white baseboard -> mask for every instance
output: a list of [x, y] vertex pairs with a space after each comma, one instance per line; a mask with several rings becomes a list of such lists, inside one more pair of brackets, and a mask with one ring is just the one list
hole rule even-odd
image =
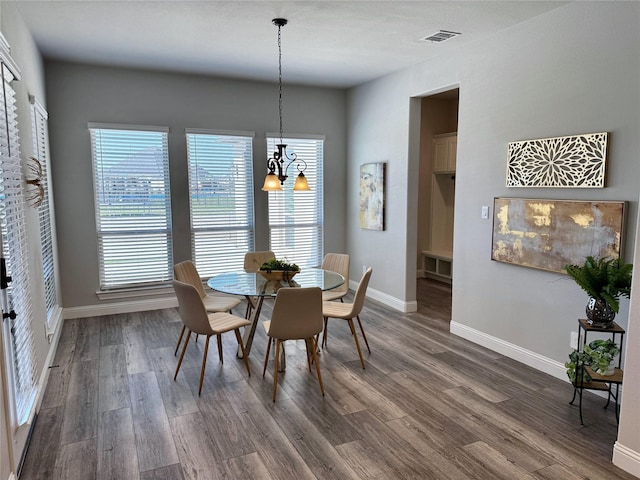
[[450, 325], [450, 331], [451, 333], [483, 346], [522, 363], [559, 379], [569, 381], [564, 364], [548, 358], [514, 344], [505, 341], [464, 325], [452, 321]]
[[640, 452], [637, 452], [626, 447], [617, 442], [614, 445], [612, 463], [618, 467], [637, 477], [640, 477]]
[[[417, 312], [417, 301], [411, 301], [407, 302], [369, 287], [367, 290], [367, 296], [389, 307], [404, 313]], [[359, 282], [351, 280], [350, 279], [349, 286], [352, 291], [355, 291]]]
[[49, 348], [40, 377], [37, 393], [37, 397], [34, 403], [35, 408], [33, 410], [30, 416], [29, 423], [31, 423], [34, 415], [40, 410], [40, 407], [48, 381], [50, 371], [50, 367], [53, 363], [64, 323], [62, 316], [62, 310], [58, 313], [58, 317], [54, 324], [55, 326], [53, 331], [48, 334], [50, 340], [50, 344]]
[[[571, 383], [566, 373], [566, 368], [563, 362], [559, 362], [493, 336], [461, 324], [452, 321], [450, 324], [450, 333], [454, 334], [461, 337], [520, 362], [537, 370], [541, 371], [561, 380]], [[607, 398], [607, 391], [589, 390], [592, 394]], [[619, 395], [622, 393], [622, 386], [620, 386]]]
[[160, 309], [177, 307], [177, 300], [175, 296], [165, 298], [155, 299], [137, 300], [97, 305], [91, 305], [76, 307], [64, 308], [64, 318], [67, 319], [91, 317], [117, 314]]

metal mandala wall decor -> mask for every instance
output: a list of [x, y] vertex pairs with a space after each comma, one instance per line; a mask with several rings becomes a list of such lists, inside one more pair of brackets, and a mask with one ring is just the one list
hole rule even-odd
[[608, 132], [588, 134], [513, 142], [508, 144], [508, 157], [506, 187], [555, 187], [578, 188], [604, 188]]

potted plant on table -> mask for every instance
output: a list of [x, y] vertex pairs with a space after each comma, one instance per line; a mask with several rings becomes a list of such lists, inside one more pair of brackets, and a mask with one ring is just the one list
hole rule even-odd
[[584, 346], [584, 351], [573, 350], [569, 355], [569, 361], [565, 363], [568, 377], [574, 385], [578, 383], [588, 383], [592, 381], [592, 377], [585, 368], [587, 365], [591, 370], [600, 375], [607, 376], [613, 375], [615, 369], [614, 360], [620, 352], [619, 346], [610, 339], [603, 340], [597, 339]]
[[592, 381], [592, 378], [586, 370], [585, 366], [590, 364], [590, 357], [586, 352], [574, 350], [569, 355], [569, 361], [565, 363], [566, 372], [571, 382], [575, 385], [579, 383], [588, 383]]
[[633, 264], [627, 264], [620, 258], [615, 259], [607, 257], [596, 258], [588, 255], [582, 265], [566, 264], [565, 269], [567, 273], [590, 297], [586, 308], [587, 319], [591, 325], [599, 327], [608, 328], [612, 325], [616, 314], [619, 310], [619, 297], [630, 297]]
[[610, 339], [605, 340], [595, 340], [586, 345], [585, 344], [584, 352], [589, 356], [590, 360], [589, 366], [597, 373], [608, 377], [614, 373], [614, 359], [620, 352], [619, 346]]

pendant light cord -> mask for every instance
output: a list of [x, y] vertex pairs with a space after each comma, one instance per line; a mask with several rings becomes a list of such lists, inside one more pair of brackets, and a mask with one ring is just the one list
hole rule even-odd
[[279, 53], [278, 57], [279, 69], [279, 113], [280, 141], [281, 145], [283, 142], [283, 122], [282, 89], [282, 62], [281, 39], [281, 25], [278, 25], [278, 49]]

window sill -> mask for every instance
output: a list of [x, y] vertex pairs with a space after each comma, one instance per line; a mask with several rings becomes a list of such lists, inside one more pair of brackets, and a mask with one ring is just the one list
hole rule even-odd
[[97, 297], [101, 300], [106, 300], [128, 298], [156, 296], [161, 296], [165, 297], [169, 295], [174, 295], [174, 291], [172, 285], [167, 284], [165, 285], [158, 285], [145, 287], [125, 288], [109, 290], [102, 290], [96, 291]]

